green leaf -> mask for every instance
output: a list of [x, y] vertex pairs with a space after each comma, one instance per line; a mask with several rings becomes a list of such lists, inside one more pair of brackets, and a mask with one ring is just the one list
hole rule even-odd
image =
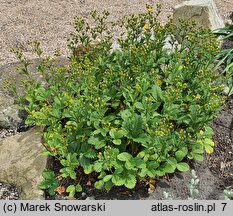
[[82, 186], [79, 184], [78, 183], [75, 187], [76, 192], [82, 192]]
[[102, 180], [98, 180], [100, 181], [96, 181], [94, 185], [96, 189], [102, 189], [104, 186], [104, 181]]
[[156, 169], [155, 174], [158, 176], [164, 176], [165, 174], [165, 172], [163, 168], [161, 168], [157, 170]]
[[62, 172], [62, 177], [69, 177], [75, 180], [76, 178], [76, 173], [73, 168], [69, 167], [64, 167], [60, 169], [61, 174]]
[[145, 153], [146, 152], [142, 151], [138, 153], [137, 157], [142, 159], [145, 155]]
[[55, 188], [56, 187], [50, 187], [48, 190], [48, 192], [50, 196], [54, 196], [55, 194], [55, 190], [54, 192]]
[[66, 188], [66, 192], [69, 193], [69, 197], [72, 197], [70, 198], [74, 197], [76, 188], [75, 187], [74, 185], [70, 185]]
[[135, 163], [134, 165], [133, 160], [129, 160], [125, 162], [125, 168], [128, 170], [137, 170], [137, 168], [135, 168]]
[[126, 152], [122, 152], [124, 153], [120, 153], [117, 157], [120, 161], [129, 161], [132, 157], [132, 155]]
[[99, 172], [101, 172], [103, 165], [101, 162], [97, 161], [94, 163], [94, 168], [93, 166], [94, 171]]
[[209, 145], [207, 146], [212, 146], [213, 147], [214, 146], [214, 142], [210, 139], [209, 138], [205, 138], [203, 142], [205, 146]]
[[84, 173], [87, 174], [91, 174], [89, 173], [93, 172], [93, 164], [90, 164], [84, 168]]
[[132, 189], [136, 186], [136, 177], [134, 175], [130, 174], [129, 173], [125, 179], [125, 183], [124, 184], [127, 188]]
[[205, 146], [205, 150], [207, 154], [211, 154], [214, 150], [213, 147], [209, 146]]
[[195, 160], [199, 161], [203, 161], [204, 159], [204, 157], [202, 155], [198, 154], [194, 154], [193, 156]]
[[175, 154], [175, 156], [178, 162], [183, 160], [184, 158], [187, 154], [187, 152], [182, 150], [178, 150]]
[[43, 170], [42, 175], [44, 179], [48, 179], [52, 180], [56, 178], [56, 177], [53, 171], [44, 171]]
[[147, 164], [147, 168], [150, 170], [155, 170], [161, 165], [156, 161], [149, 161]]
[[143, 178], [147, 175], [147, 173], [148, 169], [146, 168], [142, 168], [140, 172], [139, 171], [139, 176]]
[[188, 164], [183, 162], [181, 162], [177, 164], [177, 169], [182, 172], [188, 171], [190, 168]]
[[142, 110], [144, 110], [144, 107], [142, 103], [140, 102], [136, 102], [134, 105], [137, 109]]
[[106, 175], [103, 179], [104, 182], [108, 182], [112, 177], [112, 175]]
[[132, 112], [131, 114], [130, 110], [127, 109], [120, 112], [120, 114], [122, 119], [126, 121], [128, 119], [132, 116]]
[[162, 168], [165, 173], [174, 173], [175, 169], [176, 168], [172, 165], [168, 163], [167, 162], [163, 168]]
[[115, 145], [120, 145], [121, 143], [121, 139], [114, 139], [113, 142]]
[[155, 84], [152, 86], [151, 93], [153, 97], [156, 101], [160, 101], [162, 98], [162, 91], [160, 87], [156, 84]]
[[98, 179], [103, 179], [104, 177], [105, 175], [106, 177], [106, 172], [102, 171], [102, 173], [101, 171], [98, 177]]
[[173, 157], [169, 157], [168, 159], [167, 157], [167, 162], [175, 168], [177, 164], [177, 160]]
[[154, 178], [156, 175], [156, 171], [154, 170], [149, 170], [148, 169], [147, 174], [150, 178]]
[[111, 138], [115, 139], [119, 139], [123, 137], [125, 135], [125, 131], [121, 129], [116, 128], [112, 128], [109, 133], [111, 137]]
[[106, 145], [106, 141], [104, 140], [100, 140], [99, 137], [92, 137], [94, 136], [90, 137], [88, 140], [88, 143], [94, 145], [95, 149], [99, 149], [105, 146]]
[[112, 177], [112, 181], [114, 185], [118, 186], [122, 186], [124, 183], [125, 182], [123, 178], [122, 178], [118, 175], [117, 174], [113, 174]]
[[113, 186], [114, 184], [113, 185], [112, 181], [107, 181], [109, 182], [106, 182], [104, 186], [105, 190], [109, 191]]

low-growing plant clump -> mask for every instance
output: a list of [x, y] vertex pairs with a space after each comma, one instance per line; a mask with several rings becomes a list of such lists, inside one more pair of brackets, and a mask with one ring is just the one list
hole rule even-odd
[[[229, 97], [230, 96], [233, 94], [233, 49], [231, 44], [233, 44], [233, 12], [232, 12], [229, 18], [230, 18], [230, 23], [227, 23], [227, 26], [223, 28], [218, 29], [215, 31], [215, 35], [217, 35], [223, 43], [221, 52], [219, 52], [217, 56], [218, 62], [218, 63], [215, 67], [217, 68], [221, 66], [223, 67], [222, 72], [228, 75], [227, 86], [227, 87], [225, 90], [225, 91]], [[230, 46], [224, 44], [228, 44], [229, 42]]]
[[[112, 33], [107, 24], [108, 12], [104, 11], [102, 15], [98, 15], [95, 11], [91, 14], [96, 24], [92, 26], [81, 17], [75, 17], [75, 31], [68, 42], [71, 52], [69, 70], [64, 67], [54, 68], [49, 65], [50, 61], [45, 59], [37, 68], [39, 74], [42, 78], [38, 80], [33, 80], [27, 68], [28, 63], [20, 50], [13, 50], [25, 66], [20, 70], [25, 76], [22, 85], [24, 92], [23, 96], [18, 95], [21, 106], [28, 114], [25, 124], [41, 126], [43, 130], [42, 135], [45, 147], [44, 154], [54, 157], [62, 165], [58, 175], [52, 170], [45, 170], [40, 188], [47, 189], [50, 195], [67, 192], [71, 198], [78, 192], [82, 191], [82, 180], [85, 175], [88, 182], [96, 188], [109, 190], [114, 186], [124, 186], [130, 189], [134, 188], [138, 181], [147, 182], [157, 176], [161, 176], [178, 171], [189, 171], [189, 161], [194, 159], [199, 161], [203, 160], [203, 153], [212, 153], [214, 144], [211, 138], [213, 133], [208, 124], [216, 115], [224, 103], [223, 90], [224, 78], [212, 70], [215, 57], [219, 51], [217, 39], [209, 30], [197, 28], [194, 23], [182, 22], [180, 26], [175, 26], [171, 20], [163, 27], [157, 20], [160, 10], [160, 6], [155, 13], [151, 6], [147, 6], [147, 13], [125, 17], [111, 25], [121, 27], [123, 32], [117, 40], [120, 49], [113, 49]], [[40, 58], [42, 53], [37, 42], [32, 44]], [[17, 95], [18, 90], [11, 85], [7, 88]], [[178, 34], [180, 43], [175, 39]]]

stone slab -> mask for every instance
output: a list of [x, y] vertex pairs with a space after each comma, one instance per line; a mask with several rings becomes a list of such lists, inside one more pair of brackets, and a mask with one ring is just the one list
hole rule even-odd
[[179, 19], [183, 19], [194, 20], [196, 23], [198, 27], [210, 28], [212, 30], [216, 30], [216, 29], [224, 27], [224, 23], [221, 17], [213, 0], [188, 0], [190, 1], [185, 1], [180, 4], [175, 6], [173, 12], [173, 21], [175, 24], [179, 24]]
[[41, 136], [37, 133], [40, 131], [39, 128], [33, 128], [28, 131], [20, 133], [10, 137], [0, 140], [0, 182], [3, 182], [15, 185], [20, 191], [20, 199], [25, 200], [37, 200], [44, 199], [44, 195], [43, 191], [39, 189], [37, 185], [42, 179], [42, 171], [46, 168], [47, 164], [47, 157], [41, 155], [41, 151], [43, 148], [41, 141]]

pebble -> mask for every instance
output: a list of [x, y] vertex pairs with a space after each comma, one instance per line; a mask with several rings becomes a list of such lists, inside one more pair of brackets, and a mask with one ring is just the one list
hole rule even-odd
[[18, 200], [19, 198], [19, 193], [17, 189], [17, 188], [12, 185], [3, 183], [0, 183], [0, 200]]

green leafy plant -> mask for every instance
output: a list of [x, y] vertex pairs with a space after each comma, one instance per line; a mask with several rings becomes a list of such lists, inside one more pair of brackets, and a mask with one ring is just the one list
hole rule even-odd
[[232, 200], [233, 198], [233, 190], [231, 190], [227, 188], [224, 190], [224, 199], [227, 200]]
[[[226, 92], [228, 95], [229, 96], [233, 94], [233, 48], [231, 47], [232, 48], [223, 49], [217, 56], [218, 64], [214, 67], [217, 68], [224, 64], [224, 68], [222, 71], [222, 73], [226, 73], [228, 77], [227, 88], [227, 92]], [[217, 35], [223, 43], [226, 43], [228, 41], [233, 41], [233, 24], [232, 26], [233, 20], [233, 11], [230, 17], [231, 19], [231, 24], [230, 24], [223, 28], [219, 29], [216, 32], [215, 30], [215, 35]]]
[[190, 194], [190, 197], [187, 199], [194, 200], [195, 200], [199, 193], [198, 187], [197, 189], [200, 180], [198, 178], [196, 174], [195, 170], [191, 170], [192, 178], [189, 185], [188, 186]]
[[[156, 20], [160, 12], [160, 6], [155, 13], [151, 6], [147, 6], [147, 13], [125, 17], [112, 25], [122, 27], [122, 34], [117, 40], [120, 49], [113, 49], [112, 35], [106, 23], [109, 13], [105, 10], [101, 16], [94, 11], [91, 15], [97, 25], [92, 26], [82, 17], [75, 17], [75, 31], [67, 43], [71, 51], [69, 70], [65, 67], [53, 67], [51, 59], [44, 59], [37, 68], [40, 79], [35, 80], [27, 68], [28, 64], [20, 50], [14, 50], [24, 66], [22, 72], [25, 77], [21, 86], [24, 90], [24, 96], [17, 95], [21, 106], [28, 114], [26, 123], [43, 127], [44, 154], [52, 156], [59, 161], [62, 167], [58, 175], [65, 179], [72, 179], [75, 185], [69, 185], [66, 190], [72, 198], [76, 192], [81, 191], [78, 173], [81, 169], [84, 175], [93, 175], [97, 178], [91, 181], [95, 187], [99, 189], [104, 188], [108, 190], [115, 186], [124, 186], [133, 189], [138, 181], [179, 171], [185, 171], [189, 169], [188, 160], [203, 160], [203, 152], [212, 153], [214, 144], [211, 139], [213, 133], [208, 124], [215, 116], [223, 104], [225, 99], [222, 95], [224, 78], [210, 69], [218, 50], [218, 44], [213, 34], [208, 29], [198, 29], [194, 24], [185, 22], [179, 27], [175, 26], [171, 20], [163, 26]], [[39, 55], [41, 55], [39, 44], [35, 42], [32, 46]], [[54, 190], [54, 186], [49, 183], [46, 187], [44, 181], [42, 189]], [[175, 38], [178, 32], [180, 37], [180, 45]], [[172, 48], [166, 48], [165, 43], [169, 43]], [[7, 85], [10, 90], [13, 85]]]
[[42, 175], [44, 179], [39, 185], [40, 188], [43, 189], [48, 189], [49, 196], [50, 195], [52, 196], [55, 195], [55, 191], [54, 191], [59, 185], [58, 180], [57, 182], [56, 174], [55, 176], [54, 172], [48, 170], [44, 170], [46, 171], [43, 171]]

